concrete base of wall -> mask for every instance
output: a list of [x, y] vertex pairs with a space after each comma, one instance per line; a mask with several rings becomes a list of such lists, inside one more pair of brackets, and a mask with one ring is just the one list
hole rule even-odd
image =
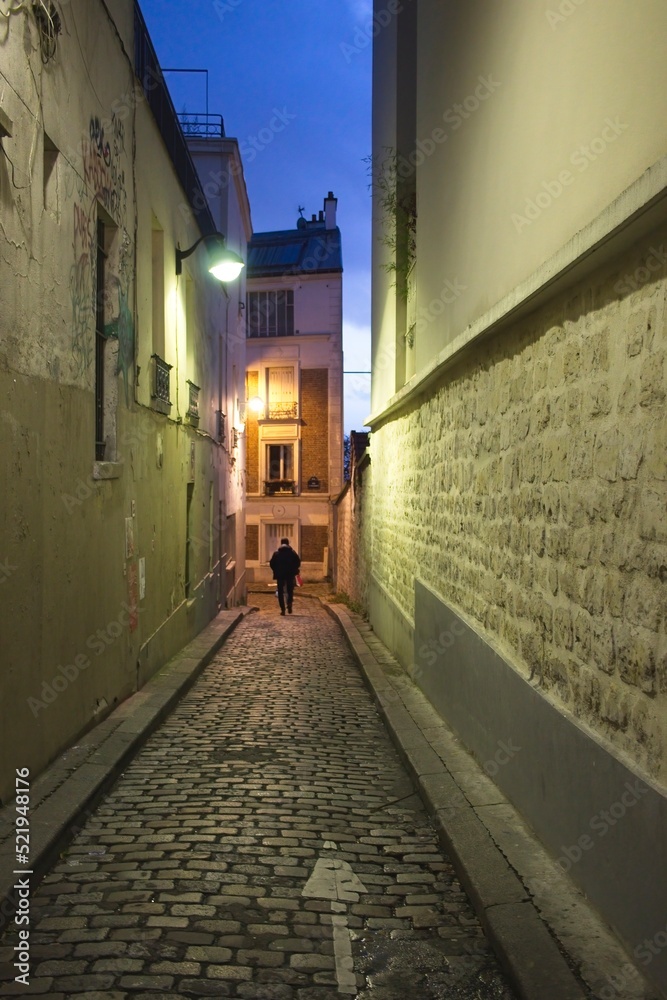
[[388, 647], [403, 666], [410, 672], [414, 661], [413, 648], [414, 625], [379, 581], [371, 574], [368, 590], [368, 609], [369, 619], [380, 640]]
[[[571, 715], [551, 702], [434, 591], [415, 580], [414, 679], [443, 718], [476, 757], [488, 773], [619, 936], [647, 976], [662, 989], [667, 989], [667, 850], [667, 797], [664, 791], [632, 769], [608, 745], [582, 727]], [[372, 593], [379, 596], [381, 590], [374, 585]], [[381, 636], [390, 649], [396, 647]]]

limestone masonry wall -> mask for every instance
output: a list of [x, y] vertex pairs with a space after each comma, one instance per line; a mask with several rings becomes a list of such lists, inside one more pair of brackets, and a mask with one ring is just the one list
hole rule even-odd
[[373, 546], [373, 574], [413, 619], [415, 574], [477, 623], [515, 665], [554, 698], [663, 782], [667, 782], [667, 638], [665, 632], [665, 584], [667, 580], [667, 459], [665, 295], [666, 232], [658, 232], [617, 262], [516, 324], [477, 344], [423, 401], [374, 429], [372, 440], [373, 497], [372, 522], [363, 528], [362, 546]]
[[367, 466], [361, 475], [363, 477], [352, 483], [343, 497], [337, 505], [337, 529], [336, 533], [337, 559], [335, 587], [337, 591], [345, 593], [353, 600], [365, 607], [367, 606], [369, 571], [370, 562], [365, 543], [369, 541], [370, 533], [366, 529], [366, 512], [370, 499], [370, 486], [371, 466]]

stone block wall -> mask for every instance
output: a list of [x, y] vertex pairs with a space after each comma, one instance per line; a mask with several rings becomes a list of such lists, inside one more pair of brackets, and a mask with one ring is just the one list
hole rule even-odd
[[[373, 548], [372, 574], [393, 597], [409, 621], [414, 621], [414, 581], [415, 575], [475, 622], [513, 664], [550, 696], [663, 783], [667, 783], [667, 637], [665, 627], [667, 560], [666, 278], [667, 234], [664, 230], [528, 316], [469, 349], [431, 392], [372, 430], [373, 518], [362, 525], [362, 545]], [[341, 530], [348, 531], [345, 513]]]
[[367, 546], [369, 539], [365, 518], [368, 505], [371, 501], [371, 466], [367, 466], [349, 486], [346, 492], [337, 505], [336, 550], [336, 572], [335, 587], [336, 591], [345, 593], [354, 601], [366, 608], [368, 603], [368, 586], [370, 562]]

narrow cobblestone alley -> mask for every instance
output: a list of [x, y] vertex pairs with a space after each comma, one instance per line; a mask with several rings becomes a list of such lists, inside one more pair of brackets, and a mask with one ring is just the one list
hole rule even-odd
[[15, 984], [11, 934], [2, 943], [5, 982], [0, 994], [119, 1000], [128, 997], [223, 997], [274, 1000], [328, 1000], [345, 995], [378, 1000], [512, 999], [512, 994], [372, 702], [338, 627], [316, 600], [296, 597], [294, 616], [280, 617], [273, 595], [251, 595], [261, 610], [245, 618], [171, 716], [151, 737], [32, 896], [31, 986]]

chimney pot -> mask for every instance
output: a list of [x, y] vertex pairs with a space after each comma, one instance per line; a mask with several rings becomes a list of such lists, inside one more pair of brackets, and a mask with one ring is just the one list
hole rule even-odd
[[332, 229], [336, 228], [337, 222], [336, 223], [337, 200], [330, 190], [327, 197], [324, 201], [325, 229]]

